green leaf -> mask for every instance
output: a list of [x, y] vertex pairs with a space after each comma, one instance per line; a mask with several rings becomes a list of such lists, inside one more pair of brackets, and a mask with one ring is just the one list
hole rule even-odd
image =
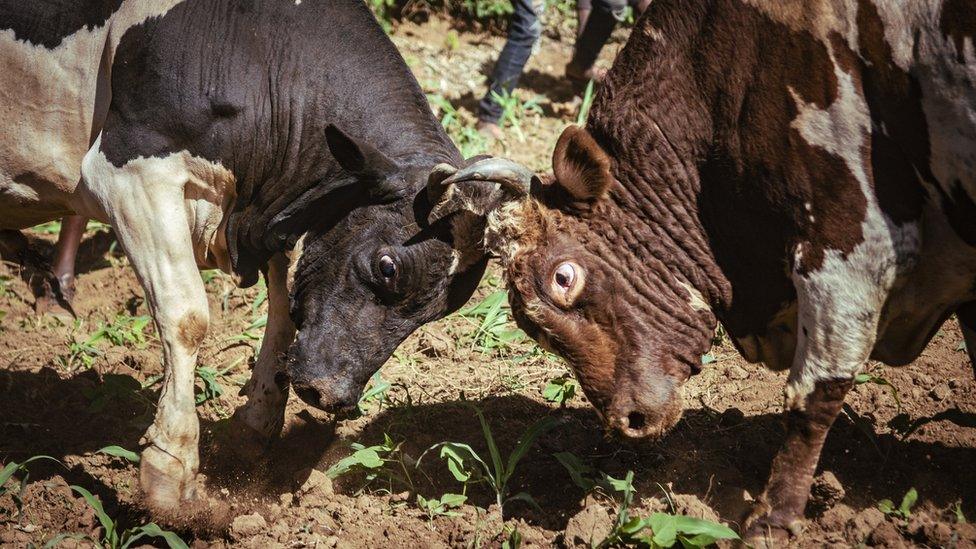
[[573, 398], [576, 392], [576, 384], [569, 376], [563, 375], [550, 380], [544, 388], [542, 392], [542, 396], [546, 401], [559, 404], [561, 406]]
[[334, 479], [357, 467], [368, 469], [375, 469], [381, 467], [384, 462], [378, 453], [376, 447], [369, 447], [356, 450], [353, 454], [340, 460], [326, 471], [327, 476]]
[[135, 452], [116, 445], [112, 445], [100, 449], [96, 452], [125, 459], [132, 463], [139, 463], [141, 458], [138, 453]]
[[905, 495], [899, 507], [899, 511], [903, 517], [908, 518], [910, 517], [912, 508], [916, 503], [918, 498], [918, 494], [915, 488], [913, 486]]
[[467, 500], [467, 496], [460, 494], [446, 493], [440, 497], [440, 501], [443, 506], [447, 508], [456, 508], [461, 506]]
[[483, 413], [477, 407], [470, 405], [478, 417], [489, 451], [491, 460], [494, 467], [494, 472], [493, 476], [497, 487], [501, 487], [505, 485], [507, 481], [506, 469], [504, 469], [501, 456], [494, 439], [489, 425]]
[[23, 468], [28, 464], [32, 462], [44, 459], [54, 461], [63, 465], [63, 463], [53, 457], [45, 455], [38, 455], [27, 459], [21, 463], [11, 462], [4, 466], [4, 467], [0, 472], [0, 487], [2, 487], [11, 477], [15, 472]]
[[187, 545], [178, 535], [173, 532], [161, 529], [156, 523], [149, 523], [136, 529], [137, 531], [150, 537], [159, 538], [163, 538], [170, 549], [188, 549]]
[[549, 416], [541, 419], [529, 427], [525, 433], [519, 439], [514, 450], [509, 456], [505, 473], [506, 479], [514, 474], [514, 471], [517, 464], [524, 456], [539, 436], [556, 426], [558, 422], [554, 417]]
[[107, 515], [101, 502], [86, 489], [76, 485], [72, 485], [69, 487], [83, 497], [90, 507], [94, 510], [99, 521], [105, 531], [104, 537], [112, 547], [118, 545], [117, 540], [116, 524], [112, 518]]
[[885, 514], [891, 514], [895, 512], [894, 503], [889, 499], [883, 499], [878, 502], [878, 509]]
[[597, 485], [593, 478], [595, 471], [587, 465], [581, 462], [579, 458], [574, 454], [567, 452], [560, 452], [553, 455], [567, 471], [575, 485], [587, 492], [593, 490]]

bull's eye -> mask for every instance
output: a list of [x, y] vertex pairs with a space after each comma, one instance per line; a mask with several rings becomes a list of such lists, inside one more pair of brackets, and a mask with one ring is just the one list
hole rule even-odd
[[564, 290], [570, 289], [574, 284], [576, 276], [576, 272], [575, 267], [569, 262], [560, 264], [554, 273], [554, 281], [556, 285]]
[[393, 281], [397, 277], [398, 271], [397, 264], [391, 256], [387, 255], [382, 255], [379, 260], [379, 270], [381, 275], [388, 281]]
[[576, 263], [567, 261], [559, 264], [553, 272], [551, 280], [551, 293], [558, 301], [561, 305], [570, 305], [582, 289], [584, 274], [582, 268]]

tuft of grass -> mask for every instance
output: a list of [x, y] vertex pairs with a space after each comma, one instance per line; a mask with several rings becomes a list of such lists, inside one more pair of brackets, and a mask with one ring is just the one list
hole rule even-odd
[[485, 137], [480, 134], [472, 124], [467, 122], [451, 101], [439, 94], [428, 94], [427, 97], [432, 109], [439, 118], [443, 127], [458, 147], [463, 157], [468, 158], [487, 153], [488, 143]]
[[523, 331], [513, 325], [507, 303], [507, 290], [498, 290], [492, 293], [479, 303], [461, 310], [457, 314], [463, 318], [471, 319], [477, 323], [477, 328], [472, 336], [473, 346], [485, 354], [497, 350], [506, 351], [511, 345], [525, 341], [527, 337]]
[[449, 470], [456, 480], [464, 485], [462, 493], [466, 495], [468, 484], [481, 483], [486, 484], [494, 491], [500, 515], [504, 519], [504, 504], [514, 501], [522, 501], [538, 509], [538, 505], [526, 491], [509, 496], [510, 481], [514, 475], [517, 465], [537, 439], [541, 435], [555, 426], [557, 421], [554, 417], [544, 417], [530, 426], [519, 439], [507, 459], [503, 459], [488, 423], [482, 411], [472, 404], [466, 403], [475, 413], [480, 423], [489, 452], [490, 465], [468, 444], [457, 442], [441, 442], [430, 447], [418, 458], [418, 466], [426, 453], [439, 448], [439, 456], [446, 461]]
[[520, 142], [525, 142], [525, 136], [522, 130], [522, 122], [530, 115], [542, 115], [542, 110], [540, 104], [541, 98], [536, 96], [524, 101], [519, 98], [517, 93], [505, 90], [500, 94], [492, 90], [491, 95], [492, 99], [502, 108], [502, 112], [499, 122], [499, 126], [505, 127], [506, 125], [511, 127]]

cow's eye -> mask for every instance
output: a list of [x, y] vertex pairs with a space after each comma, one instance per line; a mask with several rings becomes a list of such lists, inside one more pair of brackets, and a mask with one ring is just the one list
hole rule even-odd
[[398, 268], [395, 260], [389, 255], [382, 255], [379, 260], [379, 272], [387, 282], [391, 282], [396, 279], [398, 272]]
[[561, 262], [554, 270], [551, 279], [551, 292], [562, 304], [567, 305], [571, 303], [579, 293], [582, 288], [584, 275], [582, 268], [574, 262]]

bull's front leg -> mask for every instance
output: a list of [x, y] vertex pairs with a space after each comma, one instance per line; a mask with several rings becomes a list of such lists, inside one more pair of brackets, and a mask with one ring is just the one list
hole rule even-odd
[[289, 298], [287, 286], [288, 259], [279, 253], [270, 260], [266, 274], [268, 293], [268, 321], [261, 347], [251, 378], [245, 387], [247, 402], [234, 413], [236, 450], [248, 457], [264, 448], [267, 442], [276, 438], [281, 432], [288, 395], [288, 382], [285, 373], [285, 355], [294, 338], [296, 329], [289, 316]]
[[189, 172], [180, 157], [136, 159], [119, 168], [107, 161], [96, 142], [83, 163], [84, 183], [110, 219], [120, 241], [145, 291], [163, 348], [164, 374], [156, 417], [142, 440], [146, 444], [140, 463], [140, 484], [148, 505], [155, 510], [178, 511], [182, 502], [195, 499], [197, 487], [199, 424], [195, 409], [194, 380], [197, 352], [208, 330], [209, 312], [204, 286], [195, 261], [184, 194]]
[[806, 505], [822, 448], [829, 430], [842, 408], [845, 396], [853, 385], [853, 380], [869, 357], [877, 336], [878, 319], [889, 286], [877, 282], [890, 280], [889, 273], [871, 272], [876, 263], [840, 260], [818, 272], [793, 274], [798, 300], [797, 346], [786, 389], [785, 407], [787, 427], [786, 439], [774, 459], [766, 488], [745, 524], [745, 541], [754, 546], [780, 547], [800, 531]]

